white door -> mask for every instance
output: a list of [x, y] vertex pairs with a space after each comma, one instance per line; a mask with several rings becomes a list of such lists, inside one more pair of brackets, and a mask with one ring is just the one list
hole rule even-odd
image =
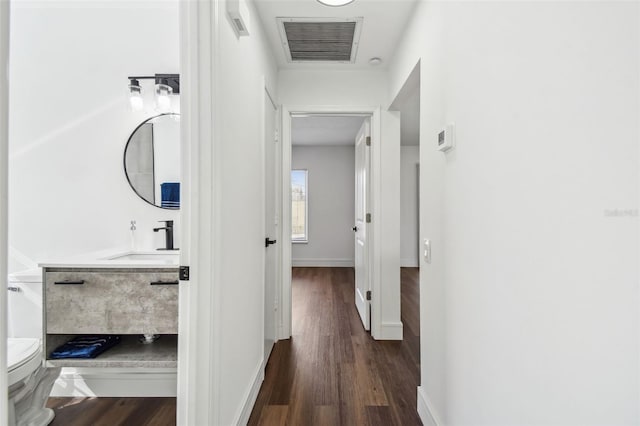
[[368, 249], [367, 234], [369, 205], [370, 199], [369, 195], [370, 177], [370, 121], [368, 118], [363, 124], [356, 138], [355, 153], [355, 225], [353, 229], [355, 236], [355, 303], [365, 329], [370, 331], [370, 281], [368, 271]]
[[276, 146], [277, 140], [276, 125], [277, 109], [267, 91], [265, 90], [264, 102], [265, 116], [265, 142], [264, 169], [265, 175], [264, 180], [265, 188], [264, 192], [265, 200], [265, 251], [264, 308], [264, 362], [267, 362], [276, 338], [276, 297], [277, 263], [278, 259], [276, 245], [276, 239], [278, 223], [278, 217], [276, 209]]

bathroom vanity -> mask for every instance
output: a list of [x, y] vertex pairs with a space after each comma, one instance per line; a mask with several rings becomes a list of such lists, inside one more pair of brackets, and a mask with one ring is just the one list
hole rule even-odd
[[[178, 293], [179, 273], [177, 253], [125, 253], [96, 260], [75, 261], [71, 263], [46, 263], [41, 265], [43, 269], [44, 298], [43, 309], [44, 351], [47, 365], [52, 367], [161, 368], [177, 368], [178, 316]], [[92, 359], [50, 359], [50, 352], [77, 335], [117, 334], [122, 336], [121, 343]], [[142, 343], [142, 335], [159, 335], [158, 339], [150, 343]]]

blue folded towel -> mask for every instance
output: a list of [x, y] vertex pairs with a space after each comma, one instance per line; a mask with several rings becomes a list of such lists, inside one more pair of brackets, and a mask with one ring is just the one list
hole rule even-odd
[[180, 208], [180, 182], [166, 182], [161, 184], [161, 207], [172, 208]]
[[57, 348], [50, 354], [49, 359], [80, 358], [89, 359], [94, 358], [119, 343], [122, 337], [118, 335], [85, 335], [78, 336]]

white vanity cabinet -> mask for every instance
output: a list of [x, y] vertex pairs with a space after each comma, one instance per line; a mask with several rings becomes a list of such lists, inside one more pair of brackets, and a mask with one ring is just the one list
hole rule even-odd
[[[43, 267], [44, 296], [43, 311], [45, 356], [49, 365], [66, 367], [175, 367], [177, 362], [178, 304], [178, 268], [74, 267]], [[122, 336], [122, 342], [93, 359], [73, 359], [53, 360], [48, 357], [55, 348], [78, 335], [94, 335], [99, 334], [116, 334]], [[141, 335], [161, 335], [154, 343], [141, 343]]]

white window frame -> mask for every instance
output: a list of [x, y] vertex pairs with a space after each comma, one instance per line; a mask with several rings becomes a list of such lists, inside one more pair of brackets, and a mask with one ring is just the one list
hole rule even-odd
[[[291, 173], [296, 172], [304, 172], [305, 178], [305, 189], [304, 187], [305, 195], [305, 222], [304, 239], [297, 239], [293, 237], [293, 231], [291, 237], [291, 242], [295, 244], [307, 244], [309, 241], [309, 202], [309, 196], [308, 189], [309, 185], [308, 180], [308, 169], [291, 169]], [[293, 185], [291, 185], [290, 194], [290, 207], [293, 208], [293, 202], [292, 193]], [[293, 228], [293, 222], [292, 224], [292, 230]], [[293, 214], [292, 217], [293, 220]]]

